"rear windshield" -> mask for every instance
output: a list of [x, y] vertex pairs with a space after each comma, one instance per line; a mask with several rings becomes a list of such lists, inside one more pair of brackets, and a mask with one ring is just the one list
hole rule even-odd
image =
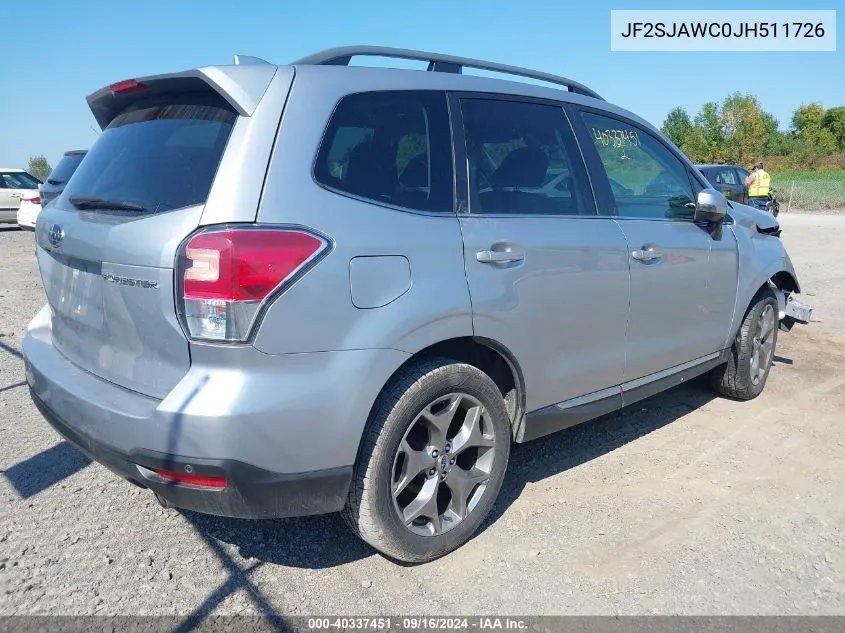
[[167, 103], [141, 103], [117, 116], [91, 148], [61, 196], [61, 206], [73, 208], [69, 200], [74, 196], [98, 198], [141, 206], [146, 212], [160, 212], [204, 203], [206, 199], [237, 115], [223, 101], [203, 93], [169, 96]]
[[48, 181], [52, 184], [61, 184], [66, 183], [77, 168], [84, 157], [84, 154], [68, 154], [63, 157], [50, 174]]

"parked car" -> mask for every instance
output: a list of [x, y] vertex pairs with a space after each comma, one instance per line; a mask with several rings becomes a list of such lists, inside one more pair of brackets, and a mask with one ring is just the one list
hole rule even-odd
[[[390, 558], [417, 563], [442, 556], [467, 541], [489, 513], [504, 478], [512, 442], [525, 442], [608, 413], [707, 372], [719, 394], [743, 400], [756, 397], [766, 385], [780, 328], [809, 320], [809, 309], [794, 298], [800, 286], [773, 217], [726, 201], [656, 128], [575, 81], [525, 69], [430, 53], [369, 47], [327, 50], [282, 67], [244, 57], [236, 64], [120, 81], [87, 97], [102, 133], [60, 196], [42, 210], [36, 226], [37, 256], [48, 304], [31, 322], [23, 343], [27, 379], [35, 404], [64, 438], [116, 473], [154, 492], [162, 504], [219, 515], [258, 518], [341, 512], [356, 534]], [[431, 72], [347, 66], [350, 58], [370, 55], [426, 60]], [[563, 89], [461, 74], [463, 66], [554, 82]], [[552, 163], [572, 179], [564, 196], [554, 186], [538, 194]]]
[[37, 218], [42, 208], [41, 199], [38, 193], [26, 194], [21, 200], [19, 208], [16, 215], [18, 225], [21, 229], [30, 230], [34, 230]]
[[719, 191], [729, 199], [744, 204], [748, 204], [748, 187], [744, 184], [746, 178], [750, 175], [749, 171], [737, 165], [727, 165], [704, 164], [696, 166], [712, 186], [715, 189]]
[[41, 181], [24, 170], [17, 168], [0, 168], [0, 223], [17, 223], [17, 212], [24, 197], [29, 197], [33, 194], [37, 194]]
[[59, 195], [64, 188], [67, 182], [76, 170], [79, 165], [86, 154], [88, 150], [72, 150], [64, 153], [58, 164], [54, 167], [46, 181], [39, 188], [42, 205], [45, 206]]

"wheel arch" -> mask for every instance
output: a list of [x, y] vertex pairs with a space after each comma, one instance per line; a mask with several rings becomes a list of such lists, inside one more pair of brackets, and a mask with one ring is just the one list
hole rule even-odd
[[740, 311], [736, 313], [736, 317], [727, 344], [732, 345], [735, 341], [746, 315], [752, 308], [758, 295], [765, 290], [780, 291], [780, 293], [775, 292], [778, 305], [779, 312], [783, 312], [785, 301], [785, 295], [792, 292], [800, 293], [800, 287], [793, 271], [780, 267], [775, 267], [776, 272], [772, 274], [771, 270], [763, 275], [752, 288], [748, 296], [743, 297], [743, 302], [739, 304]]
[[398, 367], [388, 379], [380, 392], [401, 372], [407, 367], [422, 360], [439, 357], [449, 358], [474, 366], [489, 376], [496, 384], [502, 393], [514, 433], [525, 412], [525, 381], [520, 365], [510, 350], [495, 340], [474, 336], [465, 336], [446, 339], [429, 345], [415, 352]]
[[801, 291], [797, 278], [793, 272], [786, 270], [780, 270], [770, 277], [770, 281], [780, 290], [788, 292], [800, 293]]

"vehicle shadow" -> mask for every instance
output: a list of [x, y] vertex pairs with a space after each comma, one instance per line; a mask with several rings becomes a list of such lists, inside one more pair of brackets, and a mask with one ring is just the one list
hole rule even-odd
[[678, 419], [702, 407], [717, 397], [704, 377], [699, 377], [686, 384], [656, 395], [613, 413], [525, 444], [513, 444], [508, 472], [496, 503], [478, 533], [481, 533], [498, 520], [519, 496], [528, 484], [538, 482], [586, 463], [610, 453], [622, 446], [674, 422]]
[[[621, 411], [523, 445], [514, 445], [507, 474], [497, 502], [479, 531], [481, 533], [502, 516], [527, 485], [561, 473], [609, 453], [615, 449], [669, 424], [706, 404], [716, 396], [700, 378], [688, 384], [657, 395]], [[374, 550], [353, 536], [338, 515], [269, 520], [237, 520], [181, 511], [205, 540], [212, 539], [235, 546], [243, 558], [279, 565], [317, 569], [328, 568], [356, 561], [377, 554]]]

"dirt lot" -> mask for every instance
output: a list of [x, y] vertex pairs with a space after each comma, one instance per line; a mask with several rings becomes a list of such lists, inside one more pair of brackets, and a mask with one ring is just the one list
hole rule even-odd
[[285, 614], [645, 614], [845, 614], [845, 373], [845, 258], [841, 245], [845, 216], [790, 216], [783, 219], [784, 235], [818, 322], [780, 337], [776, 364], [764, 395], [749, 404], [718, 399], [698, 383], [655, 397], [617, 415], [516, 448], [500, 502], [482, 532], [459, 551], [439, 561], [418, 567], [395, 566], [351, 537], [337, 516], [249, 523], [160, 509], [149, 493], [130, 486], [80, 455], [45, 424], [27, 397], [19, 349], [25, 326], [44, 301], [34, 261], [31, 233], [0, 230], [0, 614], [188, 614], [257, 612]]

